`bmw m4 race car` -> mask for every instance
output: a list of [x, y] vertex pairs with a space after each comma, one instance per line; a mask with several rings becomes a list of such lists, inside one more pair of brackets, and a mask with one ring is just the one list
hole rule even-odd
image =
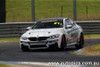
[[47, 19], [44, 19], [37, 21], [37, 23], [31, 27], [28, 27], [28, 31], [25, 32], [20, 38], [20, 46], [22, 51], [29, 51], [30, 49], [39, 48], [53, 48], [57, 49], [55, 48], [61, 48], [59, 49], [65, 50], [67, 46], [76, 45], [74, 46], [78, 49], [83, 47], [84, 45], [84, 34], [82, 29], [81, 26], [78, 25], [70, 19], [68, 18], [51, 18]]

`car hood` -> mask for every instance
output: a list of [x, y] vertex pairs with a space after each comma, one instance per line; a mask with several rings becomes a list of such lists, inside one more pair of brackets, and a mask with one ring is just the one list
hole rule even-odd
[[38, 37], [49, 36], [58, 34], [62, 33], [60, 32], [64, 30], [61, 28], [54, 28], [56, 29], [52, 28], [54, 29], [37, 29], [29, 30], [21, 36], [32, 37]]

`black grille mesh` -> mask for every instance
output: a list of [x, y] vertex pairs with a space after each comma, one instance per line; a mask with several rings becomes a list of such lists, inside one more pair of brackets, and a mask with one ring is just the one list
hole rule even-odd
[[35, 38], [37, 37], [30, 37], [32, 38], [27, 38], [31, 41], [39, 41], [46, 40], [50, 37], [41, 37]]

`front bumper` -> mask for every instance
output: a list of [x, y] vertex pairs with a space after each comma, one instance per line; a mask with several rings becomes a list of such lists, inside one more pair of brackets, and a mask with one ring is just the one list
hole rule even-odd
[[43, 48], [56, 47], [58, 46], [58, 39], [53, 39], [55, 40], [51, 40], [39, 41], [20, 41], [20, 45], [26, 46], [30, 49], [39, 48]]

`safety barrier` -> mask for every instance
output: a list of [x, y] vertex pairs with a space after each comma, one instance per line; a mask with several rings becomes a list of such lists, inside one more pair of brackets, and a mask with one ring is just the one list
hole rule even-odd
[[[1, 23], [0, 26], [0, 38], [13, 38], [20, 37], [27, 29], [26, 28], [30, 26], [32, 26], [36, 23], [34, 22], [21, 22], [17, 23]], [[100, 34], [100, 21], [76, 21], [76, 23], [80, 25], [80, 27], [81, 25], [83, 29], [85, 34]]]

